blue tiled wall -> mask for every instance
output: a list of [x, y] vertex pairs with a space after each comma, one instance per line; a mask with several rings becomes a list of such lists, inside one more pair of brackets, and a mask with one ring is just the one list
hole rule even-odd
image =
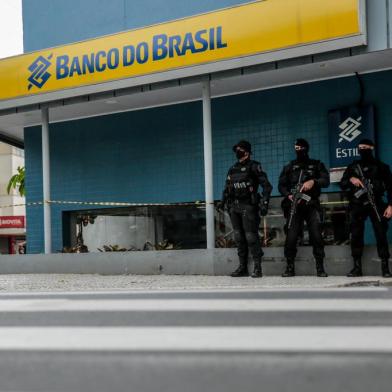
[[[204, 193], [203, 166], [202, 114], [200, 102], [121, 114], [64, 123], [52, 124], [50, 130], [52, 200], [78, 201], [161, 202], [189, 201], [203, 198]], [[42, 181], [40, 157], [41, 129], [37, 127], [25, 129], [28, 202], [42, 200]], [[27, 209], [29, 224], [29, 252], [38, 252], [42, 251], [42, 207], [33, 206]], [[61, 211], [68, 209], [61, 206], [54, 206], [52, 223], [53, 247], [55, 251], [62, 248]], [[74, 205], [67, 210], [76, 209]]]
[[[52, 198], [56, 200], [97, 201], [165, 202], [203, 200], [204, 196], [204, 182], [202, 126], [202, 110], [200, 102], [183, 104], [51, 125], [51, 164]], [[293, 158], [293, 143], [296, 137], [306, 137], [311, 145], [311, 155], [322, 160], [328, 165], [328, 140], [327, 113], [329, 109], [357, 103], [359, 96], [359, 87], [355, 77], [346, 78], [221, 98], [213, 100], [213, 132], [215, 199], [219, 199], [227, 170], [233, 161], [232, 145], [241, 138], [247, 138], [254, 146], [254, 158], [260, 161], [267, 172], [277, 195], [277, 181], [282, 165]], [[392, 82], [392, 72], [383, 72], [365, 76], [366, 101], [376, 105], [379, 152], [380, 159], [392, 165], [392, 139], [390, 129], [392, 122], [392, 97], [388, 87]], [[42, 197], [40, 128], [25, 129], [28, 201], [40, 201]], [[41, 252], [43, 247], [42, 230], [42, 207], [29, 207], [28, 212], [28, 244], [30, 252]], [[61, 212], [65, 208], [58, 206], [53, 208], [53, 228], [54, 250], [62, 248]]]
[[229, 6], [249, 2], [246, 0], [119, 0], [23, 0], [24, 48], [25, 52], [36, 50], [78, 41], [126, 30], [150, 25], [214, 10]]

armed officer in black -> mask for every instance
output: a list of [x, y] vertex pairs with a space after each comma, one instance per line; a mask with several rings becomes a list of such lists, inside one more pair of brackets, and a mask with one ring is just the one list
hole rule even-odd
[[[295, 259], [297, 252], [297, 240], [303, 229], [304, 221], [306, 221], [309, 233], [310, 241], [313, 247], [313, 254], [316, 260], [317, 276], [323, 277], [327, 277], [324, 267], [324, 261], [325, 255], [324, 248], [324, 244], [321, 231], [320, 208], [319, 196], [321, 192], [321, 188], [325, 188], [329, 186], [330, 182], [329, 174], [325, 166], [322, 162], [309, 158], [309, 143], [304, 139], [298, 139], [295, 143], [295, 150], [297, 158], [284, 167], [280, 175], [279, 182], [279, 191], [284, 197], [282, 204], [282, 208], [287, 221], [286, 228], [287, 232], [284, 252], [287, 262], [287, 269], [281, 276], [286, 277], [295, 276]], [[298, 191], [309, 196], [310, 201], [300, 200], [297, 203], [296, 213], [291, 217], [291, 225], [289, 228], [290, 216], [290, 212], [294, 198], [293, 191], [300, 184]]]
[[[351, 231], [351, 250], [354, 263], [354, 267], [348, 275], [350, 277], [362, 276], [362, 264], [361, 260], [364, 246], [364, 228], [367, 217], [370, 217], [376, 238], [378, 254], [381, 260], [382, 276], [387, 277], [391, 277], [389, 266], [389, 261], [390, 255], [387, 237], [388, 221], [392, 216], [392, 175], [389, 166], [375, 158], [373, 154], [374, 144], [370, 139], [364, 139], [359, 142], [358, 147], [360, 158], [348, 166], [344, 173], [340, 184], [342, 189], [347, 192], [350, 203]], [[368, 195], [366, 190], [369, 183], [372, 187], [373, 198]], [[383, 199], [385, 192], [387, 193], [387, 203]], [[375, 201], [373, 206], [370, 200]]]
[[[248, 248], [252, 255], [254, 263], [254, 270], [252, 277], [257, 278], [262, 276], [261, 261], [263, 253], [258, 232], [260, 221], [259, 214], [263, 216], [267, 215], [270, 196], [272, 190], [272, 186], [269, 182], [266, 174], [263, 170], [259, 162], [250, 159], [251, 151], [251, 144], [243, 140], [232, 147], [238, 160], [229, 170], [227, 176], [220, 207], [224, 207], [228, 208], [234, 232], [235, 239], [238, 248], [239, 266], [231, 275], [233, 277], [249, 276], [248, 269]], [[262, 199], [257, 191], [260, 184], [263, 188]]]

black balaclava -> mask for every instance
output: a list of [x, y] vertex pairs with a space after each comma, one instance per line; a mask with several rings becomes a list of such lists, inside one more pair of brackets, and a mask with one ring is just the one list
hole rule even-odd
[[[364, 162], [370, 162], [374, 160], [373, 149], [358, 149], [361, 159]], [[374, 143], [369, 139], [363, 139], [357, 144], [360, 145], [362, 144], [372, 146], [374, 147]]]
[[237, 150], [236, 153], [236, 158], [239, 160], [243, 158], [245, 156], [246, 152], [242, 150]]
[[297, 160], [297, 161], [302, 162], [307, 161], [309, 158], [309, 154], [308, 156], [309, 150], [309, 143], [304, 139], [301, 138], [296, 140], [295, 145], [298, 146], [302, 147], [304, 149], [298, 150], [296, 150]]
[[[250, 155], [251, 153], [251, 145], [248, 141], [244, 140], [242, 140], [237, 143], [237, 144], [233, 146], [233, 153], [234, 151], [238, 160], [239, 160], [243, 158], [247, 151]], [[243, 150], [238, 150], [237, 152], [237, 147], [239, 147]]]

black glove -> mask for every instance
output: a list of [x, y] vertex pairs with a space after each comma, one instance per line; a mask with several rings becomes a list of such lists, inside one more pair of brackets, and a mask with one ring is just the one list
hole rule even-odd
[[265, 216], [268, 214], [269, 205], [269, 201], [265, 200], [266, 201], [261, 201], [259, 206], [259, 210], [260, 216], [264, 217]]

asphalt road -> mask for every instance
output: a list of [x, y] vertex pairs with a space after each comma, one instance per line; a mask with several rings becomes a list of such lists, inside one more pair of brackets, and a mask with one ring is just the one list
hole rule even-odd
[[346, 288], [342, 289], [323, 289], [175, 291], [132, 292], [0, 294], [0, 390], [9, 392], [34, 391], [160, 391], [164, 392], [203, 391], [281, 391], [391, 391], [392, 385], [392, 291], [385, 288]]

